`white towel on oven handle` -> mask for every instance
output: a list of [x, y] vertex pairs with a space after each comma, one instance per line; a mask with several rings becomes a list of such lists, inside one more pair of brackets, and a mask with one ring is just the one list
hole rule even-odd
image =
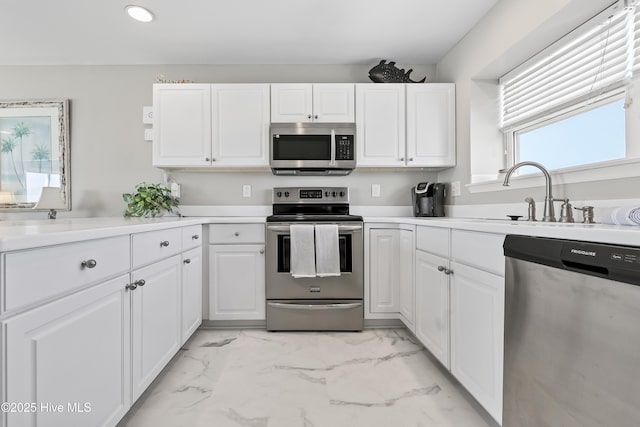
[[290, 227], [290, 273], [295, 278], [316, 277], [315, 256], [314, 233], [314, 226], [310, 224], [292, 224]]
[[340, 276], [339, 239], [338, 224], [315, 224], [315, 242], [316, 264], [316, 273], [318, 277]]

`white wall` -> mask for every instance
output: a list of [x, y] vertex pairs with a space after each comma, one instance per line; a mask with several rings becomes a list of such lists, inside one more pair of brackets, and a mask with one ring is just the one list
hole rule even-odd
[[[609, 6], [615, 0], [501, 0], [437, 65], [437, 81], [456, 82], [457, 156], [457, 167], [438, 174], [439, 181], [461, 181], [462, 193], [460, 197], [449, 199], [448, 204], [475, 204], [521, 202], [529, 194], [540, 200], [544, 194], [544, 188], [516, 189], [506, 188], [496, 191], [471, 194], [464, 185], [472, 182], [472, 178], [495, 173], [502, 163], [501, 134], [496, 130], [497, 116], [496, 84], [498, 78], [568, 32]], [[618, 199], [637, 198], [637, 189], [640, 185], [640, 177], [631, 179], [600, 181], [560, 186], [554, 190], [556, 196], [569, 197], [574, 200]]]
[[[118, 216], [126, 208], [120, 194], [131, 191], [138, 182], [162, 182], [162, 171], [151, 166], [151, 144], [143, 141], [142, 107], [152, 104], [152, 85], [159, 73], [172, 80], [185, 79], [197, 82], [243, 83], [261, 82], [368, 82], [368, 71], [372, 66], [309, 65], [175, 66], [152, 65], [145, 66], [0, 66], [0, 100], [70, 98], [72, 211], [58, 216]], [[357, 172], [345, 178], [277, 177], [268, 172], [229, 173], [180, 172], [173, 175], [183, 185], [181, 203], [189, 205], [259, 205], [272, 203], [269, 191], [273, 186], [290, 185], [341, 185], [351, 187], [352, 203], [358, 205], [410, 205], [410, 187], [420, 180], [435, 180], [435, 173], [386, 171], [377, 171]], [[414, 76], [426, 76], [432, 82], [436, 66], [412, 66], [402, 64], [406, 68], [414, 68]], [[373, 199], [370, 195], [370, 183], [381, 183], [381, 197]], [[242, 184], [251, 184], [253, 188], [253, 198], [242, 198]], [[45, 214], [28, 212], [19, 216], [33, 218], [44, 218]], [[2, 217], [16, 217], [5, 213]]]

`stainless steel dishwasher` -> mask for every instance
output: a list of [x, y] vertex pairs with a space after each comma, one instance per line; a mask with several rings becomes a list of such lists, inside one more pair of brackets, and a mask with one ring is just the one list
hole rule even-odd
[[640, 425], [640, 247], [619, 246], [555, 239], [508, 235], [504, 243], [506, 262], [504, 383], [503, 427], [573, 427], [610, 426], [623, 427]]

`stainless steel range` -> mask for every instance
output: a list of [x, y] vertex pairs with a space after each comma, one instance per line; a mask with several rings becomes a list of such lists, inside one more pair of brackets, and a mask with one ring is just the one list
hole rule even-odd
[[[273, 215], [267, 218], [266, 267], [266, 322], [268, 330], [363, 330], [363, 228], [362, 217], [349, 214], [349, 193], [346, 187], [288, 187], [273, 189]], [[335, 261], [335, 270], [329, 274], [321, 274], [320, 264], [326, 257]], [[302, 275], [296, 275], [299, 263], [305, 265], [311, 270]], [[310, 253], [305, 253], [304, 245], [313, 244]], [[322, 227], [332, 223], [334, 227]], [[322, 245], [332, 249], [328, 251]], [[317, 265], [318, 274], [314, 269]]]

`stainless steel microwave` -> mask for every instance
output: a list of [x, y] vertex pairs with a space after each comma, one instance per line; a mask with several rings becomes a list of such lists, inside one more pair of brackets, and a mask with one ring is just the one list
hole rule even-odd
[[348, 175], [356, 166], [356, 127], [354, 123], [273, 123], [270, 130], [270, 166], [274, 174], [279, 175]]

